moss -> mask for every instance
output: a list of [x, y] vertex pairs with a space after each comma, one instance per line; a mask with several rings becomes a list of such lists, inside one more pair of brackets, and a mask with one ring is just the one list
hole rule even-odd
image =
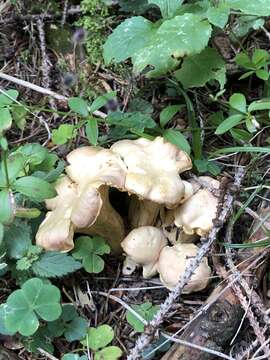
[[90, 63], [95, 64], [103, 61], [102, 51], [102, 47], [106, 40], [106, 23], [109, 13], [107, 6], [100, 0], [82, 0], [81, 6], [83, 13], [83, 17], [76, 23], [80, 26], [87, 30], [87, 34], [86, 47], [87, 52]]

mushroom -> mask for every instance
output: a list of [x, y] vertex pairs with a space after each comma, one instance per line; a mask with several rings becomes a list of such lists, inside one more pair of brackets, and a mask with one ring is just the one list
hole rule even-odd
[[[190, 235], [195, 234], [202, 236], [206, 235], [210, 231], [213, 226], [213, 220], [215, 219], [217, 210], [218, 202], [218, 197], [213, 193], [219, 189], [219, 182], [216, 180], [209, 177], [203, 176], [205, 177], [199, 177], [198, 180], [204, 183], [207, 187], [201, 188], [191, 196], [181, 205], [174, 210], [174, 222], [176, 226], [182, 229], [185, 233]], [[210, 192], [210, 187], [214, 191]], [[199, 187], [196, 183], [195, 187]]]
[[55, 188], [58, 195], [54, 198], [46, 200], [46, 206], [50, 211], [46, 215], [46, 217], [40, 225], [36, 235], [36, 244], [47, 250], [58, 251], [56, 250], [67, 251], [72, 249], [74, 245], [73, 240], [74, 232], [75, 228], [70, 219], [71, 218], [72, 206], [77, 197], [76, 185], [66, 176], [61, 176], [56, 183]]
[[[190, 244], [179, 243], [171, 247], [166, 245], [161, 251], [157, 265], [157, 269], [160, 275], [160, 280], [168, 289], [172, 290], [177, 284], [179, 280], [184, 273], [186, 268], [189, 264], [192, 257], [196, 256], [198, 248], [195, 244]], [[187, 284], [184, 288], [183, 292], [187, 294], [193, 292], [201, 291], [207, 286], [211, 273], [211, 269], [208, 265], [207, 259], [205, 256]]]
[[[137, 207], [136, 222], [133, 218], [132, 227], [140, 225], [138, 224], [148, 225], [152, 225], [159, 209], [163, 205], [169, 208], [174, 208], [184, 199], [186, 190], [184, 182], [180, 178], [179, 174], [191, 168], [192, 164], [191, 160], [187, 154], [171, 143], [167, 142], [161, 137], [158, 137], [153, 141], [143, 138], [135, 140], [121, 140], [112, 145], [111, 150], [122, 158], [127, 168], [125, 183], [125, 188], [129, 194], [135, 194], [142, 203], [132, 204], [132, 199], [130, 214], [134, 213], [132, 209]], [[147, 201], [144, 205], [145, 199]]]
[[161, 208], [160, 204], [158, 204], [152, 201], [145, 199], [146, 200], [141, 200], [136, 196], [131, 194], [130, 201], [128, 212], [128, 216], [129, 224], [132, 229], [142, 226], [150, 226], [154, 225]]
[[178, 228], [174, 223], [174, 210], [170, 210], [163, 208], [160, 213], [160, 218], [156, 225], [157, 226], [161, 228], [163, 233], [170, 243], [174, 245], [174, 244], [179, 243], [195, 243], [199, 238], [200, 237], [196, 234], [190, 234], [192, 235], [186, 234], [183, 230], [183, 229]]
[[157, 273], [157, 263], [161, 250], [167, 245], [167, 241], [161, 230], [157, 228], [150, 226], [144, 226], [133, 230], [128, 234], [121, 244], [124, 251], [127, 256], [123, 268], [123, 274], [127, 275], [132, 273], [135, 269], [136, 265], [143, 266], [143, 278], [149, 278]]

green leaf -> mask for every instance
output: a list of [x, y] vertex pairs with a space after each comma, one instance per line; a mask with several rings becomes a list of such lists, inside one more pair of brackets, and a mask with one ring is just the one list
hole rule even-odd
[[87, 137], [87, 138], [90, 144], [96, 146], [98, 142], [98, 123], [96, 118], [92, 117], [87, 121], [85, 129]]
[[118, 359], [122, 356], [122, 352], [120, 348], [115, 346], [110, 346], [101, 350], [96, 353], [95, 354], [94, 360], [114, 360]]
[[190, 146], [188, 142], [185, 137], [180, 131], [172, 129], [167, 129], [162, 132], [163, 137], [168, 141], [175, 145], [179, 148], [184, 151], [188, 154], [190, 154], [191, 151]]
[[[132, 307], [136, 313], [137, 313], [148, 322], [152, 320], [159, 309], [159, 306], [155, 305], [153, 306], [151, 302], [147, 302], [140, 305], [132, 305]], [[126, 316], [127, 322], [133, 327], [135, 331], [140, 332], [144, 332], [144, 326], [143, 322], [138, 319], [132, 312], [128, 311], [127, 310]]]
[[108, 103], [108, 101], [113, 99], [116, 97], [116, 93], [115, 91], [111, 91], [96, 98], [91, 105], [89, 109], [90, 112], [92, 113], [104, 106]]
[[[220, 70], [225, 71], [225, 63], [219, 54], [216, 49], [210, 48], [206, 48], [199, 54], [193, 55], [188, 57], [184, 59], [181, 69], [175, 72], [175, 77], [182, 83], [185, 88], [189, 88], [203, 86], [210, 80], [218, 80], [219, 82]], [[224, 87], [224, 83], [220, 82], [221, 89]]]
[[16, 125], [20, 130], [24, 130], [26, 123], [27, 110], [23, 105], [15, 104], [12, 107], [12, 116], [14, 121]]
[[87, 102], [82, 99], [83, 98], [76, 97], [72, 97], [68, 100], [68, 104], [71, 110], [72, 110], [76, 113], [84, 117], [87, 117], [89, 114], [88, 106]]
[[0, 191], [0, 205], [1, 203], [0, 210], [0, 222], [5, 225], [11, 224], [13, 220], [15, 215], [15, 202], [13, 194], [9, 191], [7, 190], [4, 190]]
[[63, 360], [86, 360], [89, 358], [86, 355], [80, 356], [78, 354], [74, 354], [70, 353], [71, 354], [66, 354], [60, 359]]
[[24, 336], [29, 336], [35, 333], [39, 326], [39, 321], [38, 317], [46, 321], [52, 321], [57, 319], [61, 315], [60, 292], [56, 286], [44, 284], [39, 278], [33, 278], [23, 283], [22, 288], [11, 293], [8, 298], [6, 304], [6, 313], [5, 324], [8, 331], [17, 332]]
[[156, 127], [156, 123], [155, 122], [150, 115], [141, 113], [139, 112], [127, 113], [117, 112], [113, 112], [107, 116], [106, 121], [109, 125], [116, 125], [130, 129], [135, 129], [138, 131], [143, 132], [145, 128], [152, 128]]
[[157, 5], [160, 9], [163, 19], [169, 19], [175, 16], [176, 12], [181, 6], [181, 5], [183, 2], [183, 0], [148, 0], [148, 3]]
[[239, 66], [249, 69], [255, 70], [254, 64], [253, 63], [250, 58], [246, 53], [242, 52], [240, 52], [240, 53], [236, 55], [235, 60], [236, 64]]
[[12, 117], [9, 109], [7, 108], [2, 108], [0, 114], [0, 137], [2, 133], [10, 128], [12, 124]]
[[53, 186], [46, 181], [42, 179], [32, 176], [27, 176], [19, 179], [14, 182], [14, 189], [18, 192], [19, 192], [36, 201], [40, 202], [45, 200], [46, 199], [52, 198], [56, 196], [56, 192]]
[[100, 349], [105, 347], [107, 345], [113, 340], [114, 336], [114, 332], [112, 328], [108, 325], [101, 325], [96, 328], [90, 327], [88, 330], [87, 334], [87, 338], [80, 342], [85, 346], [89, 346], [90, 350], [96, 351]]
[[83, 266], [87, 272], [92, 273], [98, 273], [102, 271], [104, 267], [104, 261], [99, 255], [107, 254], [110, 253], [110, 247], [105, 242], [103, 238], [97, 237], [80, 236], [76, 241], [74, 250], [72, 252], [72, 256], [76, 259], [81, 259]]
[[74, 125], [68, 124], [61, 124], [58, 129], [56, 129], [52, 130], [52, 142], [57, 145], [62, 145], [66, 143], [71, 139], [74, 137]]
[[137, 98], [137, 97], [133, 99], [132, 99], [129, 104], [129, 112], [139, 112], [145, 114], [151, 115], [154, 111], [153, 106], [150, 102], [145, 100], [141, 98]]
[[211, 26], [207, 20], [202, 20], [200, 16], [190, 14], [186, 14], [182, 16], [177, 16], [170, 20], [164, 21], [156, 31], [152, 35], [148, 45], [140, 48], [137, 52], [133, 54], [132, 59], [135, 73], [138, 73], [142, 71], [148, 66], [152, 66], [155, 68], [146, 75], [151, 76], [159, 76], [175, 68], [179, 64], [179, 60], [183, 57], [199, 53], [207, 46], [211, 33]]
[[82, 266], [80, 262], [74, 260], [74, 258], [65, 253], [53, 252], [47, 252], [42, 254], [37, 261], [32, 264], [32, 270], [37, 276], [44, 277], [48, 278], [61, 277], [74, 272], [81, 268]]
[[233, 115], [224, 120], [217, 128], [215, 132], [216, 135], [221, 135], [236, 126], [239, 125], [244, 118], [244, 116], [240, 114], [235, 114], [237, 115]]
[[251, 112], [261, 110], [270, 110], [270, 101], [268, 100], [263, 99], [261, 100], [252, 102], [248, 107], [248, 112]]
[[266, 65], [269, 60], [270, 56], [268, 52], [268, 51], [261, 49], [255, 49], [253, 54], [252, 57], [252, 61], [257, 67], [261, 67]]
[[125, 60], [132, 56], [138, 51], [146, 46], [151, 38], [154, 30], [154, 26], [153, 23], [140, 16], [127, 19], [118, 26], [108, 38], [104, 46], [104, 58], [106, 65], [113, 61], [120, 62]]
[[160, 125], [163, 127], [168, 123], [179, 110], [183, 107], [185, 107], [185, 105], [170, 105], [163, 109], [160, 114]]
[[[5, 94], [0, 94], [0, 108], [4, 107], [5, 106], [11, 105], [17, 98], [19, 94], [17, 90], [11, 89], [6, 91], [5, 90]], [[2, 113], [2, 110], [1, 111]]]
[[233, 138], [237, 141], [241, 143], [250, 141], [251, 138], [251, 134], [245, 130], [243, 129], [231, 129], [230, 132]]
[[269, 78], [269, 73], [268, 71], [263, 69], [260, 69], [256, 71], [256, 76], [261, 79], [265, 81], [267, 81]]
[[6, 228], [4, 238], [5, 245], [7, 249], [7, 253], [9, 258], [15, 259], [19, 259], [26, 255], [28, 249], [32, 243], [32, 238], [31, 227], [24, 221], [16, 219], [14, 223], [11, 226]]
[[[12, 183], [23, 169], [25, 165], [25, 159], [23, 155], [21, 154], [11, 154], [7, 159], [7, 165], [9, 182]], [[3, 161], [1, 162], [0, 171], [0, 186], [4, 186], [6, 185], [5, 172], [5, 166]]]
[[15, 334], [15, 332], [9, 332], [6, 327], [5, 325], [6, 309], [5, 311], [6, 306], [5, 304], [1, 304], [0, 307], [0, 334], [5, 335], [11, 336]]
[[[0, 246], [4, 238], [4, 227], [2, 223], [0, 221]], [[0, 267], [1, 269], [1, 264]]]
[[119, 0], [119, 5], [121, 9], [121, 11], [130, 13], [141, 14], [143, 13], [150, 7], [147, 0]]
[[240, 93], [235, 93], [230, 97], [229, 101], [230, 107], [242, 113], [246, 113], [246, 100], [244, 95]]
[[269, 0], [260, 0], [254, 1], [240, 0], [226, 0], [226, 6], [230, 7], [231, 9], [238, 10], [248, 15], [266, 16], [270, 16], [270, 4]]
[[131, 57], [133, 64], [135, 73], [142, 71], [149, 66], [155, 68], [146, 74], [149, 76], [159, 76], [176, 67], [179, 63], [179, 59], [185, 56], [201, 52], [207, 44], [211, 33], [211, 26], [207, 20], [202, 20], [200, 16], [190, 14], [186, 14], [182, 16], [177, 16], [170, 20], [165, 20], [159, 27], [142, 17], [135, 17], [126, 20], [117, 27], [107, 40], [104, 47], [104, 58], [107, 63], [113, 61], [118, 62], [123, 61]]
[[87, 321], [83, 318], [78, 315], [73, 305], [67, 304], [62, 306], [62, 314], [60, 318], [55, 321], [48, 323], [48, 329], [52, 336], [57, 337], [64, 335], [67, 341], [70, 342], [83, 339], [87, 333]]
[[224, 28], [228, 21], [229, 15], [230, 12], [228, 8], [221, 3], [214, 7], [212, 6], [209, 7], [206, 14], [209, 21], [211, 23], [216, 26], [220, 28]]
[[220, 149], [212, 153], [213, 154], [220, 154], [235, 153], [233, 152], [240, 153], [244, 152], [251, 153], [263, 153], [270, 154], [270, 147], [259, 147], [247, 146], [244, 146], [240, 147], [229, 147]]
[[47, 155], [48, 155], [48, 150], [39, 144], [34, 143], [30, 143], [20, 147], [20, 148], [11, 154], [17, 156], [18, 152], [24, 156], [27, 163], [28, 164], [32, 166], [35, 166], [40, 164], [45, 160]]

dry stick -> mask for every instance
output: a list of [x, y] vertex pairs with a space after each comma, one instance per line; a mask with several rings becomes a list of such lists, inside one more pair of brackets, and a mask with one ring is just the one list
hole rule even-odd
[[64, 6], [63, 13], [61, 21], [61, 26], [63, 27], [65, 25], [67, 16], [68, 6], [68, 0], [65, 0]]
[[[261, 329], [258, 321], [253, 311], [250, 307], [249, 304], [240, 287], [237, 283], [234, 283], [232, 287], [239, 300], [242, 307], [245, 311], [245, 313], [254, 331], [254, 332], [260, 343], [270, 358], [270, 348], [266, 345], [266, 339], [264, 333]], [[242, 275], [236, 267], [232, 259], [232, 253], [230, 248], [226, 249], [227, 258], [227, 262], [230, 269], [235, 276], [241, 275], [238, 282], [242, 287], [245, 291], [247, 296], [250, 296], [250, 300], [252, 300], [252, 304], [258, 307], [259, 304], [259, 309], [264, 315], [266, 310], [263, 304], [258, 295], [256, 297], [256, 292], [251, 290], [247, 281], [243, 277]], [[226, 235], [226, 243], [231, 244], [232, 240], [233, 222], [232, 220], [227, 228]]]
[[[226, 191], [224, 198], [223, 209], [219, 211], [217, 218], [214, 222], [215, 225], [204, 240], [205, 241], [199, 250], [195, 258], [191, 261], [184, 274], [180, 279], [175, 289], [171, 291], [164, 303], [160, 307], [159, 311], [149, 325], [149, 332], [141, 335], [137, 340], [134, 347], [127, 358], [127, 360], [134, 360], [140, 358], [142, 350], [151, 342], [154, 333], [162, 322], [164, 318], [175, 302], [177, 298], [181, 295], [185, 285], [186, 285], [194, 272], [201, 262], [202, 258], [207, 254], [216, 238], [217, 235], [230, 213], [233, 205], [234, 197], [229, 191]], [[234, 185], [236, 189], [239, 189], [245, 173], [243, 168], [241, 167], [237, 169], [234, 180]]]
[[[7, 81], [12, 82], [20, 86], [22, 86], [31, 89], [35, 91], [54, 98], [58, 100], [67, 102], [68, 98], [51, 90], [31, 83], [27, 81], [23, 80], [17, 78], [6, 74], [2, 72], [0, 72], [0, 79], [3, 79]], [[93, 114], [94, 115], [101, 118], [105, 119], [108, 115], [100, 111], [94, 111]]]
[[42, 62], [42, 69], [43, 79], [42, 84], [46, 89], [50, 89], [51, 82], [50, 77], [50, 72], [51, 68], [49, 59], [47, 54], [46, 47], [45, 34], [44, 27], [44, 23], [42, 19], [38, 19], [37, 22], [37, 26], [39, 34], [40, 46]]

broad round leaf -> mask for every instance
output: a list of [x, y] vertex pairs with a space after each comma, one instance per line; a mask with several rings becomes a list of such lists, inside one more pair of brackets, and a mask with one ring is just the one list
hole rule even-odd
[[52, 321], [57, 319], [61, 315], [60, 292], [56, 286], [44, 284], [39, 278], [32, 278], [24, 283], [21, 289], [14, 291], [8, 298], [6, 304], [7, 304], [6, 311], [6, 326], [9, 331], [16, 331], [25, 336], [29, 336], [35, 333], [39, 326], [38, 316], [47, 321]]
[[95, 355], [94, 360], [115, 360], [120, 358], [122, 354], [122, 352], [120, 348], [115, 346], [110, 346], [98, 351]]
[[110, 343], [113, 340], [114, 336], [114, 332], [112, 328], [108, 325], [101, 325], [100, 327], [94, 328], [92, 327], [88, 329], [87, 335], [87, 339], [83, 340], [81, 343], [86, 346], [88, 345], [89, 346], [91, 350], [95, 351], [100, 349], [104, 347]]
[[230, 97], [229, 101], [230, 107], [240, 112], [245, 113], [246, 113], [246, 99], [244, 95], [240, 93], [235, 93]]

